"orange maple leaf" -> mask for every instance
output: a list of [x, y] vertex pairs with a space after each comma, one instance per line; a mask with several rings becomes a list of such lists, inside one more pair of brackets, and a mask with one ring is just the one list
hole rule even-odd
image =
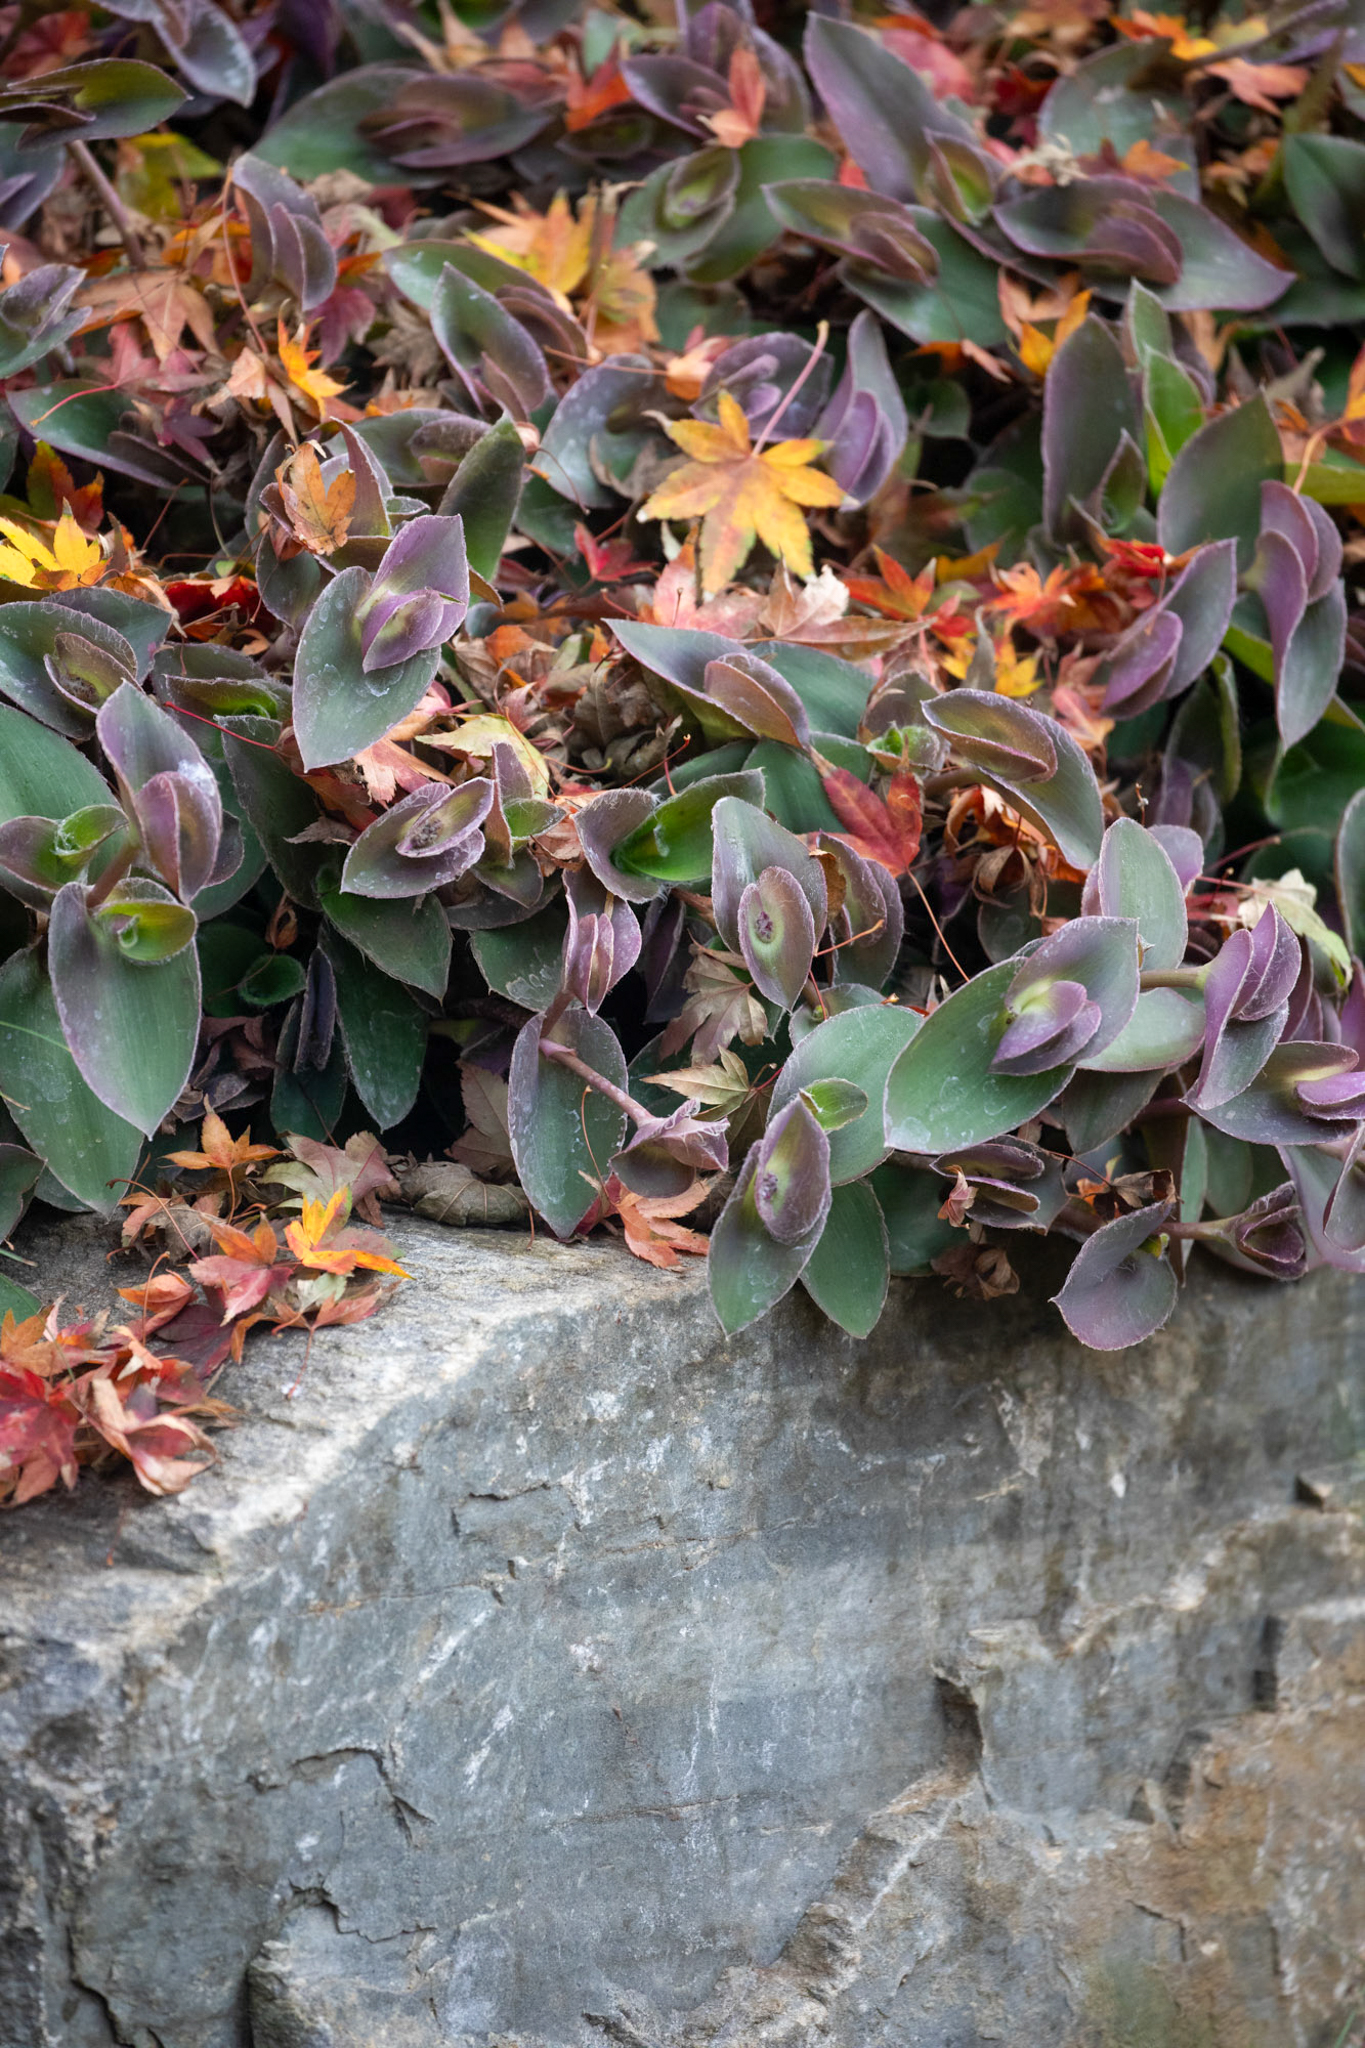
[[737, 401], [724, 390], [718, 399], [719, 424], [690, 420], [665, 422], [669, 437], [691, 458], [666, 477], [641, 509], [642, 519], [702, 517], [701, 546], [704, 595], [713, 597], [731, 581], [748, 557], [756, 537], [795, 574], [805, 577], [813, 573], [810, 538], [801, 507], [837, 507], [844, 493], [834, 479], [810, 466], [824, 445], [815, 439], [792, 439], [758, 451], [753, 448], [747, 419]]
[[608, 1189], [624, 1229], [627, 1247], [634, 1255], [659, 1268], [674, 1269], [680, 1264], [679, 1254], [705, 1256], [710, 1246], [707, 1237], [670, 1220], [695, 1208], [705, 1196], [710, 1183], [699, 1183], [675, 1196], [643, 1198], [613, 1179]]
[[284, 322], [281, 318], [278, 323], [277, 352], [291, 386], [314, 407], [320, 420], [355, 417], [354, 409], [337, 403], [340, 393], [347, 388], [345, 384], [330, 377], [325, 370], [316, 367], [320, 351], [308, 349], [306, 332], [297, 339], [290, 337]]
[[237, 1169], [255, 1162], [280, 1156], [276, 1148], [252, 1143], [249, 1130], [234, 1141], [220, 1117], [211, 1109], [206, 1112], [200, 1128], [200, 1151], [183, 1150], [167, 1154], [168, 1162], [193, 1170], [217, 1169], [227, 1174], [230, 1183]]
[[766, 82], [756, 54], [746, 45], [733, 50], [728, 67], [728, 87], [731, 104], [713, 114], [700, 116], [702, 121], [722, 146], [736, 150], [759, 134], [766, 97]]

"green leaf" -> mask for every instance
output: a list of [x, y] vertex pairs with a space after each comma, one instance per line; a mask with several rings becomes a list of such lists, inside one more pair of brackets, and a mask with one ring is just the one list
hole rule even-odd
[[1148, 469], [1152, 488], [1157, 492], [1163, 487], [1173, 460], [1203, 424], [1204, 408], [1199, 392], [1189, 375], [1173, 358], [1148, 351], [1144, 358], [1144, 391]]
[[738, 150], [739, 179], [732, 207], [709, 238], [701, 252], [687, 266], [687, 275], [696, 283], [714, 286], [736, 276], [777, 240], [782, 230], [764, 194], [763, 185], [785, 179], [833, 177], [838, 161], [830, 150], [812, 139], [796, 135], [769, 135], [753, 137]]
[[968, 339], [986, 348], [1003, 344], [1010, 338], [1000, 313], [997, 268], [977, 251], [949, 222], [923, 208], [913, 205], [907, 209], [920, 233], [936, 249], [939, 275], [931, 286], [918, 286], [857, 266], [847, 266], [844, 282], [888, 323], [922, 345], [939, 342], [958, 343]]
[[24, 1147], [6, 1142], [0, 1142], [0, 1239], [8, 1239], [26, 1207], [28, 1197], [42, 1171], [43, 1162], [36, 1154]]
[[712, 811], [721, 798], [734, 797], [760, 807], [764, 799], [762, 775], [743, 769], [737, 773], [709, 777], [694, 783], [660, 805], [649, 819], [612, 850], [612, 862], [625, 872], [690, 887], [710, 883], [712, 868]]
[[65, 1042], [51, 987], [32, 949], [14, 954], [0, 968], [0, 1027], [5, 1047], [4, 1081], [7, 1104], [27, 1141], [60, 1183], [86, 1207], [111, 1211], [136, 1170], [143, 1139], [136, 1126], [111, 1111], [85, 1083]]
[[1076, 506], [1085, 505], [1101, 485], [1125, 434], [1132, 440], [1140, 430], [1128, 372], [1120, 350], [1108, 327], [1092, 314], [1063, 342], [1048, 366], [1044, 387], [1042, 441], [1044, 469], [1044, 522], [1049, 538], [1060, 541], [1077, 536], [1083, 528]]
[[62, 819], [79, 810], [111, 803], [111, 789], [93, 765], [65, 739], [17, 709], [0, 704], [0, 824], [25, 816]]
[[478, 968], [489, 988], [529, 1011], [546, 1010], [561, 986], [564, 941], [568, 919], [562, 896], [525, 921], [498, 929], [472, 932], [471, 943]]
[[[246, 971], [240, 977], [235, 992], [243, 1003], [256, 1008], [266, 1008], [291, 1000], [303, 992], [306, 978], [302, 963], [293, 954], [257, 951]], [[230, 1008], [221, 1014], [236, 1014]]]
[[890, 1254], [887, 1227], [872, 1186], [862, 1181], [836, 1188], [823, 1231], [801, 1276], [801, 1283], [823, 1313], [854, 1337], [867, 1337], [879, 1319], [886, 1300], [890, 1274]]
[[[806, 757], [791, 747], [769, 740], [754, 747], [748, 758], [749, 764], [763, 774], [766, 806], [782, 825], [795, 834], [816, 831], [840, 832], [845, 828], [825, 794], [820, 774]], [[862, 758], [871, 765], [865, 752]]]
[[1335, 843], [1335, 866], [1336, 890], [1348, 947], [1354, 955], [1365, 951], [1365, 789], [1361, 789], [1353, 796], [1343, 812]]
[[187, 100], [186, 92], [154, 65], [131, 59], [103, 58], [42, 73], [38, 79], [9, 85], [0, 96], [0, 108], [9, 118], [30, 107], [36, 115], [56, 101], [66, 101], [83, 117], [75, 136], [80, 141], [139, 135], [159, 125]]
[[1180, 1065], [1198, 1051], [1204, 1039], [1205, 1017], [1203, 996], [1194, 991], [1158, 988], [1141, 991], [1133, 1016], [1104, 1051], [1079, 1063], [1084, 1070], [1111, 1073], [1164, 1071]]
[[494, 579], [520, 495], [525, 457], [521, 440], [511, 419], [502, 419], [478, 441], [460, 463], [439, 505], [442, 515], [458, 514], [462, 519], [469, 567], [487, 580]]
[[[539, 1053], [544, 1018], [538, 1015], [530, 1019], [516, 1040], [509, 1072], [509, 1135], [518, 1177], [531, 1204], [561, 1239], [569, 1238], [595, 1198], [589, 1178], [598, 1179], [621, 1143], [626, 1121], [624, 1112], [567, 1068]], [[575, 1007], [558, 1020], [552, 1035], [617, 1088], [625, 1089], [628, 1080], [626, 1062], [613, 1032], [604, 1020]]]
[[339, 1023], [351, 1080], [361, 1101], [381, 1132], [394, 1127], [412, 1108], [419, 1089], [427, 1041], [427, 1016], [406, 989], [370, 962], [335, 931], [324, 931], [320, 943], [335, 973]]
[[1320, 134], [1286, 134], [1279, 154], [1286, 190], [1295, 212], [1329, 264], [1338, 272], [1356, 281], [1365, 280], [1365, 250], [1360, 229], [1365, 218], [1365, 146], [1344, 137]]
[[435, 675], [439, 661], [439, 649], [425, 650], [391, 667], [364, 671], [359, 604], [369, 591], [371, 579], [362, 569], [343, 570], [319, 595], [304, 625], [295, 658], [294, 731], [305, 766], [311, 769], [342, 762], [372, 744], [415, 708]]
[[325, 889], [318, 895], [322, 910], [340, 932], [385, 974], [442, 999], [449, 976], [451, 932], [438, 899], [430, 895], [415, 903], [405, 900], [383, 901]]
[[253, 154], [305, 183], [342, 168], [373, 184], [429, 182], [400, 167], [368, 141], [361, 124], [367, 116], [389, 110], [396, 95], [425, 74], [410, 64], [373, 64], [347, 72], [293, 104], [253, 146]]
[[0, 1317], [6, 1314], [12, 1314], [20, 1321], [42, 1312], [43, 1305], [36, 1296], [0, 1272]]
[[[201, 996], [197, 953], [191, 943], [195, 918], [155, 883], [125, 884], [121, 902], [135, 936], [130, 948], [128, 924], [104, 911], [90, 911], [86, 886], [75, 882], [65, 885], [53, 901], [48, 936], [49, 967], [63, 1033], [86, 1083], [109, 1109], [150, 1136], [184, 1090], [192, 1067], [198, 1038]], [[141, 926], [157, 924], [162, 917], [174, 917], [177, 928], [163, 939], [158, 930], [144, 936]], [[163, 944], [176, 946], [171, 955], [152, 962], [141, 956]]]
[[223, 748], [238, 803], [283, 888], [299, 904], [311, 908], [317, 901], [317, 877], [326, 850], [318, 844], [293, 844], [295, 836], [317, 823], [321, 812], [310, 788], [273, 748], [277, 727], [261, 719], [236, 720], [237, 730], [223, 732]]
[[[1103, 804], [1093, 768], [1080, 744], [1058, 723], [990, 693], [959, 689], [923, 704], [921, 718], [952, 741], [955, 753], [1053, 841], [1071, 865], [1087, 870], [1099, 856], [1104, 830]], [[1057, 762], [1052, 774], [1029, 778], [1002, 771], [1004, 760], [994, 733], [1017, 724], [1021, 731], [1035, 719], [1044, 725]]]
[[887, 1138], [894, 1149], [933, 1155], [1000, 1136], [1032, 1118], [1060, 1092], [1071, 1071], [1069, 1063], [1032, 1076], [993, 1073], [990, 1062], [1005, 1025], [1005, 995], [1020, 966], [1016, 958], [991, 967], [953, 993], [925, 1022], [890, 1072], [886, 1091]]
[[835, 1186], [861, 1178], [885, 1159], [889, 1149], [882, 1108], [886, 1096], [888, 1076], [922, 1025], [917, 1013], [898, 1005], [876, 1003], [850, 1009], [830, 1017], [800, 1040], [777, 1077], [772, 1094], [773, 1115], [802, 1091], [833, 1079], [850, 1083], [866, 1095], [868, 1107], [860, 1117], [830, 1131], [830, 1173]]
[[348, 1075], [341, 1033], [334, 1033], [326, 1065], [321, 1071], [307, 1064], [297, 1069], [293, 1065], [298, 1040], [300, 1005], [293, 1005], [281, 1030], [276, 1053], [277, 1065], [270, 1106], [270, 1122], [275, 1130], [293, 1132], [327, 1143], [336, 1142], [336, 1129], [347, 1103]]
[[964, 1242], [964, 1232], [939, 1217], [950, 1184], [930, 1170], [891, 1160], [878, 1167], [869, 1180], [877, 1198], [889, 1239], [890, 1269], [895, 1276], [913, 1277], [929, 1273], [932, 1259], [955, 1244]]
[[1283, 464], [1279, 435], [1264, 396], [1259, 395], [1210, 421], [1189, 439], [1176, 456], [1162, 491], [1158, 512], [1158, 531], [1161, 544], [1170, 554], [1180, 554], [1204, 541], [1236, 538], [1239, 570], [1249, 566], [1260, 526], [1260, 483], [1283, 478]]
[[865, 670], [821, 650], [779, 641], [759, 641], [749, 651], [768, 662], [789, 683], [803, 703], [814, 729], [854, 739], [865, 711], [872, 683]]
[[1187, 938], [1187, 917], [1183, 890], [1171, 861], [1157, 839], [1134, 820], [1123, 816], [1108, 826], [1096, 871], [1102, 915], [1136, 919], [1143, 951], [1142, 964], [1148, 970], [1175, 968], [1183, 961]]
[[89, 379], [69, 379], [6, 393], [6, 401], [20, 425], [44, 439], [64, 455], [78, 457], [105, 471], [113, 470], [164, 490], [200, 472], [197, 465], [135, 439], [124, 427], [130, 410], [125, 393], [90, 389]]

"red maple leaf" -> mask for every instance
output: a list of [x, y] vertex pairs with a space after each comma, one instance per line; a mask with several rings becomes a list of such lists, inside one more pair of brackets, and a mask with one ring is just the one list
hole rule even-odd
[[878, 862], [895, 877], [908, 872], [919, 850], [922, 827], [921, 791], [917, 779], [905, 770], [892, 776], [884, 799], [860, 781], [850, 770], [835, 768], [821, 778], [828, 800], [847, 830], [835, 836], [865, 858]]

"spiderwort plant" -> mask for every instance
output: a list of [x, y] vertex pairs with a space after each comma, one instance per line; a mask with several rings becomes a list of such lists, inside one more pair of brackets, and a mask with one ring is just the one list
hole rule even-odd
[[[1361, 97], [1349, 34], [1321, 9], [1190, 38], [1166, 15], [1060, 28], [1041, 12], [945, 29], [878, 12], [688, 7], [675, 32], [555, 0], [444, 31], [397, 3], [348, 44], [344, 9], [284, 10], [266, 40], [233, 7], [138, 4], [135, 55], [92, 42], [75, 63], [0, 86], [0, 207], [39, 252], [0, 292], [0, 362], [11, 476], [0, 531], [0, 1215], [9, 1228], [31, 1196], [88, 1207], [179, 1201], [180, 1124], [249, 1114], [318, 1148], [372, 1129], [522, 1203], [561, 1238], [604, 1227], [660, 1266], [705, 1253], [722, 1326], [740, 1330], [798, 1286], [843, 1331], [866, 1335], [903, 1275], [988, 1298], [1012, 1289], [1028, 1233], [1075, 1248], [1057, 1308], [1085, 1344], [1135, 1344], [1171, 1315], [1194, 1247], [1281, 1282], [1365, 1255], [1365, 632], [1351, 578], [1365, 505]], [[211, 192], [152, 179], [157, 121], [198, 122], [213, 91], [275, 114]], [[50, 202], [70, 147], [110, 254], [78, 268]], [[278, 1244], [228, 1255], [230, 1300], [269, 1283]], [[201, 536], [207, 569], [158, 553], [180, 522]]]

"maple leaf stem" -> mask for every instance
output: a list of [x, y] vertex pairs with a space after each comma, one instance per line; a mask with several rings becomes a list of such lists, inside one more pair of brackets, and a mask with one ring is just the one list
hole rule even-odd
[[828, 340], [829, 328], [828, 322], [821, 320], [817, 330], [817, 340], [810, 356], [789, 389], [767, 421], [753, 451], [755, 455], [761, 453], [773, 431], [811, 374], [824, 351]]
[[540, 1054], [564, 1066], [584, 1080], [588, 1085], [621, 1108], [640, 1127], [655, 1121], [653, 1114], [623, 1090], [617, 1087], [591, 1067], [569, 1048], [542, 1036], [539, 1045]]
[[120, 235], [130, 262], [136, 271], [146, 268], [146, 258], [140, 239], [121, 198], [85, 142], [73, 139], [68, 145], [69, 150], [98, 194]]

